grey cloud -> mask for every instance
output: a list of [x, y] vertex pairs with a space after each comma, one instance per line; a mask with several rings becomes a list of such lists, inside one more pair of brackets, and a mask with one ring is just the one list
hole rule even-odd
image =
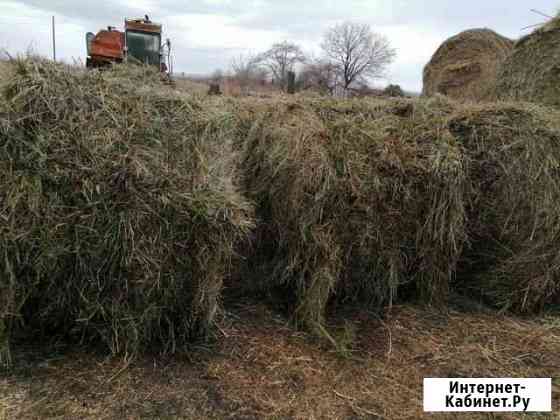
[[181, 1], [173, 0], [164, 0], [157, 3], [160, 12], [167, 15], [198, 14], [210, 14], [234, 17], [243, 14], [248, 8], [252, 8], [254, 1], [217, 3], [212, 1], [196, 0]]
[[397, 8], [394, 23], [408, 25], [414, 24], [421, 25], [428, 25], [443, 32], [453, 34], [470, 28], [487, 27], [505, 35], [514, 38], [522, 34], [521, 28], [542, 21], [541, 17], [531, 12], [530, 8], [539, 9], [546, 13], [553, 13], [559, 4], [554, 0], [533, 0], [529, 2], [521, 2], [501, 0], [472, 0], [460, 3], [455, 1], [442, 0], [418, 1], [411, 1], [401, 0], [394, 3]]
[[116, 24], [115, 19], [119, 21], [125, 16], [130, 16], [134, 14], [135, 9], [117, 1], [82, 1], [78, 2], [69, 0], [52, 0], [48, 1], [42, 0], [19, 0], [18, 3], [43, 11], [70, 18], [83, 22], [94, 21], [92, 22], [107, 21], [105, 25], [112, 24]]
[[155, 2], [155, 9], [146, 10], [140, 7], [132, 6], [133, 2], [117, 1], [84, 1], [78, 2], [70, 0], [19, 0], [18, 3], [33, 7], [41, 10], [80, 20], [96, 21], [103, 20], [120, 20], [125, 17], [140, 16], [148, 14], [158, 18], [171, 15], [192, 14], [216, 14], [228, 16], [235, 16], [243, 12], [246, 7], [237, 2], [237, 6], [231, 6], [229, 3], [223, 4], [201, 0], [188, 1], [172, 0], [167, 0]]
[[184, 72], [188, 74], [207, 74], [217, 69], [228, 69], [232, 57], [241, 52], [239, 49], [219, 48], [192, 48], [187, 51], [174, 54], [174, 63], [175, 69], [180, 72]]
[[[261, 7], [242, 16], [237, 21], [237, 25], [262, 29], [277, 30], [283, 30], [298, 33], [321, 34], [326, 27], [336, 21], [351, 19], [364, 19], [365, 16], [370, 15], [372, 10], [371, 5], [380, 2], [359, 0], [337, 1], [330, 1], [312, 0], [298, 3], [269, 1], [263, 3]], [[375, 22], [387, 24], [391, 21], [390, 5], [378, 8], [375, 18]]]
[[237, 25], [249, 28], [306, 32], [315, 32], [330, 21], [348, 19], [362, 19], [376, 26], [401, 24], [406, 25], [426, 25], [447, 32], [476, 27], [488, 27], [514, 35], [519, 34], [522, 27], [538, 22], [542, 19], [528, 10], [535, 7], [547, 13], [554, 13], [558, 6], [555, 0], [533, 0], [530, 4], [510, 1], [474, 0], [463, 3], [447, 0], [402, 0], [384, 1], [366, 0], [330, 1], [320, 0], [296, 1], [258, 0], [220, 2], [205, 0], [165, 0], [156, 2], [157, 10], [143, 10], [137, 7], [132, 7], [133, 2], [117, 1], [86, 1], [78, 2], [67, 0], [21, 0], [18, 2], [42, 10], [85, 21], [119, 21], [125, 16], [148, 13], [158, 17], [188, 14], [211, 14], [231, 17], [235, 19]]

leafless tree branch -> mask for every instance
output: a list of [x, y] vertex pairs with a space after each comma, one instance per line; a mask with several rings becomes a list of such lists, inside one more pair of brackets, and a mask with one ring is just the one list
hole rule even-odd
[[275, 80], [279, 82], [281, 87], [285, 90], [287, 83], [287, 78], [288, 72], [293, 71], [296, 64], [305, 62], [306, 58], [301, 48], [296, 44], [285, 41], [283, 42], [274, 44], [269, 50], [263, 53], [258, 56], [258, 62], [267, 68], [273, 76]]
[[257, 79], [266, 77], [265, 76], [259, 64], [259, 56], [250, 53], [245, 54], [241, 54], [233, 58], [230, 65], [234, 77], [238, 82], [243, 93], [246, 93], [246, 91], [251, 82]]
[[345, 89], [349, 88], [354, 83], [366, 79], [372, 79], [382, 77], [386, 69], [393, 61], [397, 52], [392, 48], [388, 39], [384, 36], [372, 31], [369, 25], [350, 22], [344, 22], [333, 27], [327, 31], [321, 46], [328, 60], [336, 67]]

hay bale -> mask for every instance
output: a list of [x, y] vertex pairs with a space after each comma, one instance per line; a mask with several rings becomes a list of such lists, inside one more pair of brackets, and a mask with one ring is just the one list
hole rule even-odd
[[447, 299], [448, 285], [463, 244], [465, 212], [463, 200], [464, 172], [460, 147], [445, 129], [447, 109], [443, 102], [414, 103], [405, 101], [297, 101], [258, 102], [247, 116], [243, 168], [249, 196], [256, 202], [259, 220], [257, 255], [253, 257], [253, 265], [261, 270], [251, 280], [255, 289], [283, 291], [291, 304], [298, 324], [324, 334], [325, 311], [330, 302], [362, 301], [374, 310], [392, 304], [404, 289], [413, 289], [428, 302], [443, 305]]
[[498, 94], [501, 99], [521, 101], [530, 101], [560, 108], [560, 15], [548, 23], [530, 34], [516, 41], [512, 55], [504, 62], [499, 75]]
[[430, 100], [366, 101], [289, 100], [272, 102], [252, 100], [242, 113], [238, 136], [244, 140], [244, 163], [247, 194], [256, 202], [260, 223], [257, 231], [256, 252], [250, 260], [255, 273], [247, 287], [272, 293], [290, 303], [296, 323], [324, 334], [325, 311], [332, 303], [363, 302], [373, 309], [399, 301], [417, 298], [444, 308], [450, 288], [481, 297], [498, 307], [520, 313], [535, 313], [560, 299], [560, 252], [557, 245], [560, 235], [560, 134], [557, 115], [537, 107], [504, 104], [483, 106], [461, 105], [438, 97]]
[[432, 96], [439, 93], [458, 100], [481, 101], [495, 100], [496, 94], [497, 75], [501, 64], [511, 52], [514, 42], [489, 29], [473, 29], [462, 32], [448, 39], [440, 46], [424, 69], [423, 76], [423, 95]]
[[9, 63], [0, 57], [0, 80], [2, 80], [6, 78], [8, 74], [9, 70]]
[[0, 89], [2, 89], [4, 84], [9, 79], [12, 74], [13, 66], [8, 59], [9, 58], [3, 58], [0, 51]]
[[0, 330], [5, 345], [9, 336], [25, 330], [95, 343], [102, 342], [115, 354], [132, 354], [149, 349], [170, 352], [189, 340], [207, 336], [212, 327], [224, 276], [229, 272], [236, 242], [245, 236], [251, 225], [251, 207], [238, 193], [231, 175], [230, 148], [226, 138], [233, 120], [227, 113], [206, 108], [198, 99], [177, 95], [162, 86], [157, 73], [142, 67], [120, 67], [104, 72], [81, 72], [51, 63], [25, 60], [16, 63], [16, 73], [5, 89], [0, 110]]
[[459, 287], [488, 301], [502, 309], [522, 313], [536, 313], [560, 300], [560, 171], [560, 131], [557, 125], [560, 120], [560, 113], [532, 106], [500, 104], [465, 108], [449, 119], [449, 129], [465, 147], [469, 162], [470, 197], [468, 231], [470, 246], [463, 256], [459, 271]]

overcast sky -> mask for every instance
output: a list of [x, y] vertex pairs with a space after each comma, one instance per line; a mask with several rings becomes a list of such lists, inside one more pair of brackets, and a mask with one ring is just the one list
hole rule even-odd
[[68, 0], [0, 0], [0, 49], [6, 49], [12, 54], [30, 49], [42, 55], [50, 55], [52, 42], [50, 19], [55, 14], [57, 25], [57, 56], [67, 61], [77, 59], [85, 61], [85, 32], [95, 32], [109, 25], [122, 27], [124, 17], [139, 17], [149, 13], [151, 19], [164, 25], [165, 37], [170, 37], [174, 45], [175, 71], [193, 74], [211, 72], [218, 68], [226, 69], [233, 56], [245, 51], [260, 52], [276, 41], [288, 40], [299, 43], [305, 51], [317, 55], [322, 36], [327, 28], [340, 21], [348, 20], [369, 23], [373, 30], [387, 36], [397, 50], [397, 59], [390, 69], [386, 80], [381, 80], [377, 84], [397, 83], [410, 91], [420, 91], [422, 87], [422, 69], [438, 46], [447, 38], [465, 29], [487, 27], [513, 39], [527, 33], [521, 28], [542, 22], [543, 18], [529, 10], [534, 8], [551, 15], [560, 8], [560, 0], [478, 0], [462, 1], [452, 0], [309, 0], [305, 1], [283, 0], [116, 0], [112, 1]]

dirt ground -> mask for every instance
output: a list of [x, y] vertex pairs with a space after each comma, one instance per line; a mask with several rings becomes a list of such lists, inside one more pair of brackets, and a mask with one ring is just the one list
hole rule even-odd
[[0, 373], [0, 419], [33, 419], [46, 418], [69, 419], [369, 419], [518, 419], [522, 415], [427, 415], [422, 412], [422, 382], [424, 377], [553, 377], [553, 414], [537, 417], [544, 419], [560, 419], [560, 318], [551, 316], [528, 320], [504, 317], [495, 314], [452, 311], [449, 316], [412, 306], [393, 307], [382, 319], [366, 312], [344, 314], [351, 322], [340, 322], [334, 328], [340, 341], [347, 343], [347, 351], [337, 351], [292, 328], [282, 316], [263, 304], [248, 303], [231, 308], [220, 325], [218, 341], [213, 346], [196, 348], [191, 353], [172, 357], [148, 357], [128, 363], [120, 359], [108, 358], [82, 350], [65, 351], [55, 348], [48, 351], [19, 346], [14, 351], [15, 366], [12, 371]]

